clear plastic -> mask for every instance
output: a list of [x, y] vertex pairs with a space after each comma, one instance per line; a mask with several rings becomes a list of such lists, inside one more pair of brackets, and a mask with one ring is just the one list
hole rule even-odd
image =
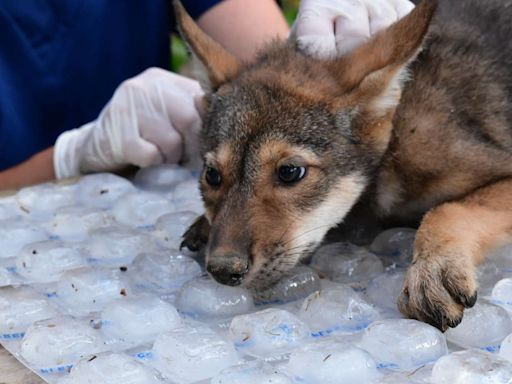
[[448, 353], [448, 350], [445, 335], [437, 329], [427, 324], [415, 320], [401, 319], [389, 319], [373, 322], [365, 331], [360, 346], [371, 354], [378, 363], [381, 368], [409, 370], [415, 369], [424, 365], [434, 362], [442, 356]]
[[237, 316], [232, 321], [229, 330], [229, 336], [239, 351], [248, 355], [261, 358], [268, 358], [282, 355], [291, 351], [302, 344], [309, 342], [312, 338], [309, 326], [293, 314], [285, 310], [272, 308], [246, 315]]
[[316, 292], [306, 298], [298, 314], [300, 318], [308, 324], [311, 328], [315, 337], [323, 337], [335, 333], [352, 333], [362, 330], [375, 320], [379, 318], [379, 314], [375, 307], [368, 303], [356, 292], [347, 286], [339, 285]]
[[254, 304], [252, 296], [247, 289], [239, 287], [231, 287], [219, 284], [209, 277], [205, 276], [201, 276], [190, 281], [183, 286], [179, 292], [176, 299], [176, 305], [179, 311], [190, 317], [203, 320], [221, 318], [227, 318], [242, 314], [248, 313], [254, 310]]

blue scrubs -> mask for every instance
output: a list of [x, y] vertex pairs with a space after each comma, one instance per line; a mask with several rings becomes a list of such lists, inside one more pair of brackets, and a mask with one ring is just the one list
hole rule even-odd
[[[169, 68], [169, 34], [172, 28], [170, 0], [0, 0], [0, 170], [16, 165], [38, 152], [52, 145], [61, 132], [78, 127], [96, 118], [119, 84], [124, 80], [138, 74], [148, 67]], [[193, 17], [197, 17], [220, 0], [183, 0], [184, 4]]]

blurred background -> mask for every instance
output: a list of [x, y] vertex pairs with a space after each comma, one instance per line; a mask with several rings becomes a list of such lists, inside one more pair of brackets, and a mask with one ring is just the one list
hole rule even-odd
[[[176, 72], [180, 72], [183, 66], [188, 60], [188, 56], [186, 48], [181, 40], [175, 33], [172, 37], [171, 48], [172, 52], [170, 62], [170, 69]], [[285, 17], [290, 25], [292, 24], [297, 14], [298, 7], [300, 0], [281, 0], [280, 3]]]

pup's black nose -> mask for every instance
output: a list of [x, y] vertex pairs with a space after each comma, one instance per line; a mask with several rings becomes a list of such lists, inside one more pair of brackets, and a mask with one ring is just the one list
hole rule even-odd
[[216, 281], [222, 284], [232, 286], [237, 286], [241, 284], [249, 269], [248, 258], [237, 254], [224, 255], [212, 254], [207, 264], [206, 269]]

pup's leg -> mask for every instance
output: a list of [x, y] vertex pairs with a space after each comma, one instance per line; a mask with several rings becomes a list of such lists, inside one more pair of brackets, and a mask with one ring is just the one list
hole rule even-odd
[[195, 252], [200, 250], [205, 247], [208, 241], [210, 229], [209, 223], [204, 215], [198, 218], [188, 229], [183, 236], [183, 240], [180, 246], [180, 248], [186, 247], [190, 250]]
[[433, 209], [424, 217], [417, 234], [413, 262], [407, 274], [404, 289], [398, 301], [399, 308], [405, 316], [427, 322], [444, 331], [449, 327], [454, 327], [460, 323], [464, 309], [474, 306], [477, 296], [475, 274], [476, 266], [483, 260], [485, 251], [512, 239], [512, 179], [507, 179], [477, 190], [460, 201], [446, 203]]

